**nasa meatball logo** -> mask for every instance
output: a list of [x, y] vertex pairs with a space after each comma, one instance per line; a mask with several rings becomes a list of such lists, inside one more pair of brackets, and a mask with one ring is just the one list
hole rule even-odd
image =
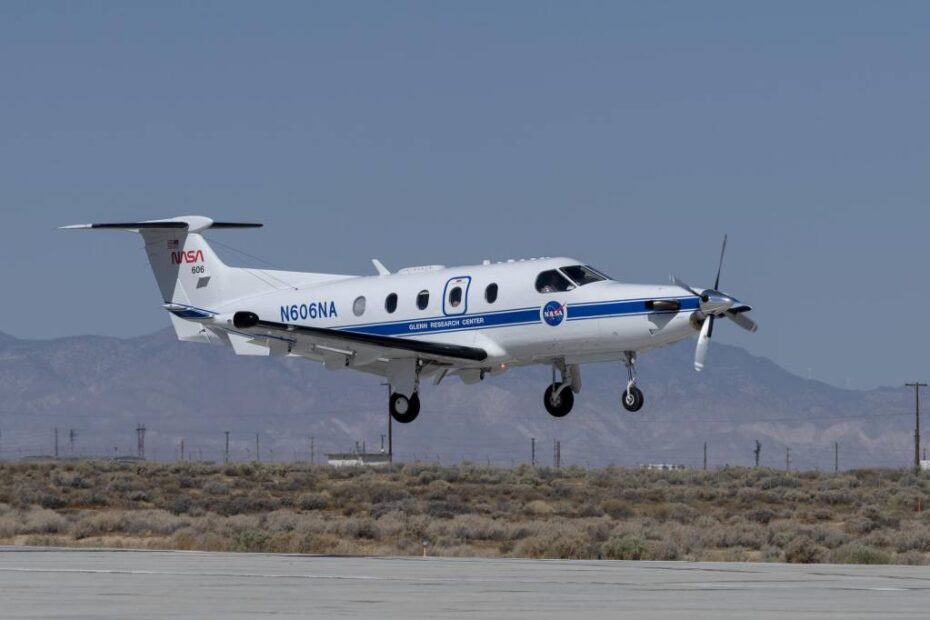
[[562, 323], [565, 314], [565, 310], [563, 305], [556, 301], [550, 301], [542, 308], [542, 316], [544, 321], [551, 326], [557, 326]]

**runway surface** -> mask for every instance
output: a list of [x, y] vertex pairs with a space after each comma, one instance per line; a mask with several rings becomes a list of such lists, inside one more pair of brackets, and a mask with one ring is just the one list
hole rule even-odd
[[287, 555], [46, 549], [4, 547], [0, 549], [0, 618], [231, 618], [272, 614], [279, 617], [352, 618], [609, 618], [613, 617], [710, 619], [715, 618], [927, 618], [930, 613], [930, 567], [913, 567], [647, 562], [554, 561], [417, 558], [354, 558]]

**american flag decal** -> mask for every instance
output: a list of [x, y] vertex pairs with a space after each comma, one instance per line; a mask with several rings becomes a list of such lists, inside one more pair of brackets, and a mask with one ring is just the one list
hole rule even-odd
[[167, 248], [170, 250], [174, 250], [178, 249], [179, 245], [179, 241], [176, 239], [170, 239], [172, 240], [167, 240]]

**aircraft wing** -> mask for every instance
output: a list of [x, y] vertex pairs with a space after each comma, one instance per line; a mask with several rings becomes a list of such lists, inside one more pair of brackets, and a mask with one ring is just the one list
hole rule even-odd
[[488, 357], [487, 352], [481, 348], [345, 331], [327, 328], [305, 326], [262, 320], [253, 312], [240, 311], [234, 314], [233, 325], [238, 331], [252, 338], [267, 338], [291, 341], [323, 355], [343, 355], [347, 359], [369, 360], [417, 357], [449, 365], [465, 362], [481, 362]]

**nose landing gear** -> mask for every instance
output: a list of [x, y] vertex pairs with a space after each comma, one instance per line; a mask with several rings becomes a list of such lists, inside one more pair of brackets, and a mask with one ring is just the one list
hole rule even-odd
[[573, 406], [574, 396], [570, 388], [566, 386], [560, 388], [553, 383], [546, 388], [544, 396], [544, 404], [548, 413], [554, 417], [560, 418], [566, 416], [571, 410]]
[[641, 390], [636, 386], [635, 365], [636, 353], [631, 351], [625, 354], [624, 363], [627, 369], [629, 378], [627, 386], [621, 397], [621, 404], [628, 412], [636, 412], [640, 410], [644, 403], [644, 396]]

